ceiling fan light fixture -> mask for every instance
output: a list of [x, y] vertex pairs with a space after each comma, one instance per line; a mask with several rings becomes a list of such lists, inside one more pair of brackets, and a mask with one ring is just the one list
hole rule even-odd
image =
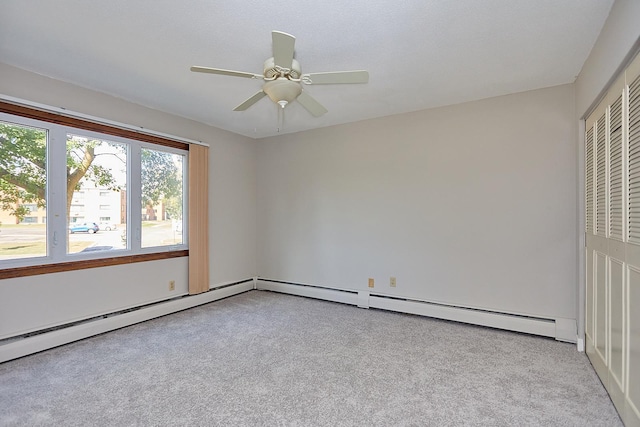
[[263, 92], [274, 102], [279, 104], [282, 101], [291, 102], [297, 98], [303, 90], [299, 82], [290, 81], [286, 78], [280, 77], [275, 80], [266, 82], [263, 86]]

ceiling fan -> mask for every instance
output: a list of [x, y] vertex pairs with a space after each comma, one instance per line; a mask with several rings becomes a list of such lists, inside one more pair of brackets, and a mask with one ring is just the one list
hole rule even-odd
[[325, 114], [328, 110], [301, 88], [303, 83], [309, 85], [367, 83], [369, 76], [366, 70], [327, 72], [302, 74], [299, 62], [293, 58], [294, 54], [295, 36], [279, 31], [272, 31], [273, 57], [267, 59], [264, 63], [263, 74], [259, 74], [215, 68], [198, 66], [192, 66], [190, 71], [256, 79], [263, 79], [265, 82], [261, 90], [234, 108], [234, 111], [244, 111], [264, 97], [267, 96], [283, 109], [291, 102], [296, 100], [315, 117]]

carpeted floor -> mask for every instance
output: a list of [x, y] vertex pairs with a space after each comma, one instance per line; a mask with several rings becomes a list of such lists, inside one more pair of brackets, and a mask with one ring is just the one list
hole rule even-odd
[[575, 346], [543, 338], [425, 318], [260, 291], [251, 292], [85, 340], [0, 365], [0, 425], [105, 426], [151, 425], [174, 426], [462, 426], [621, 426], [620, 418], [584, 354], [576, 351]]

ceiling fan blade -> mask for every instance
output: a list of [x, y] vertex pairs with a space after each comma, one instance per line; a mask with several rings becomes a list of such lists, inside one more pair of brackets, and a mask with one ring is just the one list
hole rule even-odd
[[217, 68], [206, 67], [198, 66], [193, 66], [189, 69], [193, 72], [209, 73], [214, 74], [224, 75], [236, 77], [253, 78], [261, 78], [263, 76], [252, 73], [221, 69]]
[[236, 107], [235, 107], [233, 111], [244, 111], [257, 102], [265, 96], [266, 96], [266, 93], [261, 90], [252, 96]]
[[303, 91], [298, 97], [297, 99], [303, 107], [309, 111], [313, 116], [318, 117], [328, 112], [328, 110], [323, 106], [314, 98], [306, 92]]
[[291, 70], [294, 53], [295, 37], [286, 33], [278, 31], [272, 31], [273, 55], [275, 65]]
[[329, 72], [305, 74], [302, 77], [302, 81], [307, 84], [350, 84], [367, 83], [369, 79], [369, 75], [368, 71], [362, 70], [357, 70], [355, 71], [349, 71]]

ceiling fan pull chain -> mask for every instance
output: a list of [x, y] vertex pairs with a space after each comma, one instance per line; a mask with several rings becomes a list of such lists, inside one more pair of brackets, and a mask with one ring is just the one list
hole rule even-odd
[[284, 129], [284, 120], [285, 108], [288, 102], [283, 100], [278, 102], [278, 119], [277, 132], [279, 133], [283, 131]]

